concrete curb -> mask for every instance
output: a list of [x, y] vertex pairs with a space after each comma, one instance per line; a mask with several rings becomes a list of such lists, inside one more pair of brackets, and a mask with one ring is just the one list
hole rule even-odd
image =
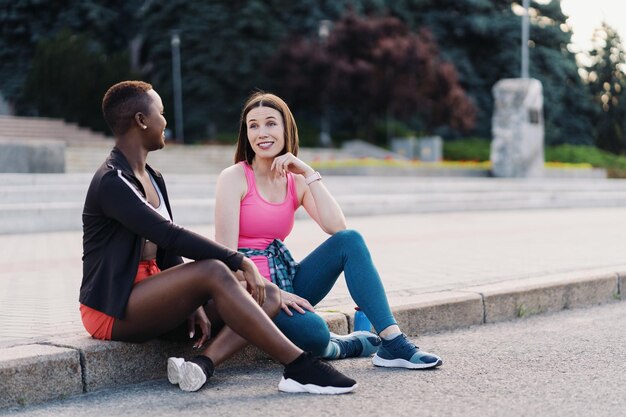
[[22, 405], [40, 402], [65, 397], [83, 392], [83, 384], [81, 378], [82, 371], [77, 350], [37, 344], [32, 344], [4, 349], [0, 352], [0, 408], [15, 405]]
[[[54, 338], [42, 343], [0, 349], [0, 408], [43, 402], [100, 389], [165, 377], [165, 361], [168, 356], [194, 356], [189, 343], [171, 342], [160, 340], [139, 344], [97, 341], [82, 335]], [[464, 289], [394, 297], [390, 299], [393, 311], [401, 327], [406, 333], [414, 336], [425, 332], [446, 331], [487, 323], [526, 317], [530, 315], [601, 304], [623, 299], [622, 292], [626, 285], [626, 272], [597, 271], [567, 274], [559, 274], [464, 288]], [[353, 306], [344, 305], [332, 310], [320, 312], [334, 333], [344, 334], [353, 329]], [[248, 347], [229, 360], [223, 367], [248, 365], [267, 356], [256, 348]]]
[[517, 318], [522, 318], [531, 315], [605, 303], [620, 298], [619, 285], [619, 273], [610, 273], [601, 275], [583, 276], [576, 274], [569, 276], [557, 275], [518, 281], [514, 281], [466, 288], [465, 291], [480, 294], [483, 298], [485, 318], [485, 323], [490, 323]]

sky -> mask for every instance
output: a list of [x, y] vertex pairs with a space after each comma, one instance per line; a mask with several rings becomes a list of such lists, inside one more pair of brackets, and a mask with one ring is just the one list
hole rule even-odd
[[572, 43], [579, 48], [577, 52], [591, 49], [591, 39], [594, 29], [600, 26], [602, 21], [606, 21], [609, 25], [617, 30], [622, 40], [626, 42], [626, 2], [623, 0], [561, 0], [561, 6], [565, 15], [569, 16], [567, 23], [572, 29]]

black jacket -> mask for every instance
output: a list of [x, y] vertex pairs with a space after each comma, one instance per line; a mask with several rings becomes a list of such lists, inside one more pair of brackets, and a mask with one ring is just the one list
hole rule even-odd
[[[83, 211], [83, 275], [79, 300], [83, 304], [117, 318], [123, 318], [138, 268], [144, 238], [157, 244], [157, 265], [162, 270], [184, 263], [181, 256], [194, 260], [215, 259], [222, 261], [233, 271], [239, 269], [243, 255], [181, 227], [164, 218], [146, 201], [144, 188], [134, 174], [127, 160], [119, 149], [113, 148], [111, 154], [95, 173], [88, 190]], [[146, 169], [152, 174], [162, 193], [168, 212], [172, 215], [166, 188], [162, 175], [146, 164]]]

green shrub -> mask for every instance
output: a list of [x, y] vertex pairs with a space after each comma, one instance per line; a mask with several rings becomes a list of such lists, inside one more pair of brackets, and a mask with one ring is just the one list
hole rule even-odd
[[451, 141], [445, 141], [443, 147], [443, 156], [445, 160], [458, 161], [488, 161], [490, 158], [490, 143], [488, 140], [477, 138], [470, 138]]
[[602, 150], [592, 146], [584, 146], [564, 144], [546, 149], [545, 154], [546, 161], [550, 161], [572, 163], [588, 163], [595, 167], [606, 169], [609, 177], [614, 178], [626, 178], [626, 157], [613, 154]]
[[[626, 157], [607, 152], [592, 146], [564, 144], [545, 148], [545, 161], [550, 162], [575, 163], [587, 163], [595, 167], [607, 169], [610, 175], [616, 175], [621, 177], [626, 175]], [[444, 144], [444, 159], [454, 161], [465, 160], [488, 161], [490, 152], [490, 142], [486, 140], [478, 138], [470, 138], [452, 141], [446, 141]], [[623, 174], [619, 173], [624, 170]]]
[[588, 163], [595, 167], [610, 169], [615, 169], [626, 170], [626, 158], [604, 151], [592, 146], [585, 146], [565, 144], [546, 148], [545, 153], [545, 157], [546, 161], [572, 163]]

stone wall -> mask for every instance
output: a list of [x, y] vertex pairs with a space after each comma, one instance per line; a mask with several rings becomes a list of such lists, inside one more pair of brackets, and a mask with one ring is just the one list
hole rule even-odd
[[26, 142], [5, 140], [7, 141], [0, 141], [0, 173], [61, 173], [65, 172], [65, 143], [60, 141], [44, 140], [31, 140]]

